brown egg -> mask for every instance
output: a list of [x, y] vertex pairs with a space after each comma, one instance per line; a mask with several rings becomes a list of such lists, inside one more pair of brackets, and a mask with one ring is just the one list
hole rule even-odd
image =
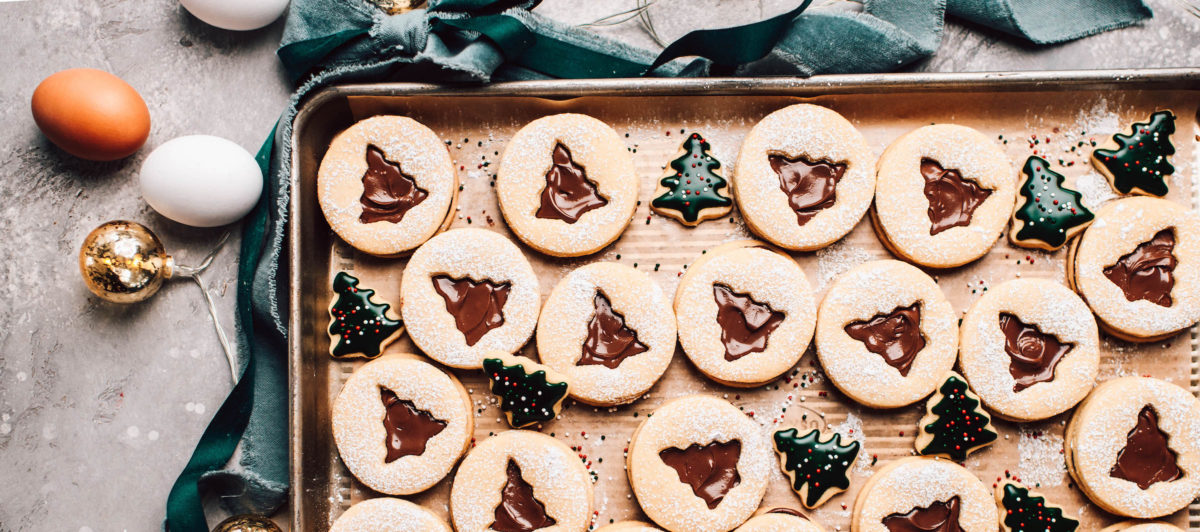
[[100, 70], [81, 68], [61, 71], [44, 79], [34, 91], [31, 104], [33, 117], [39, 128], [48, 139], [65, 151], [80, 158], [97, 161], [111, 161], [126, 157], [137, 151], [147, 139], [150, 129], [150, 115], [145, 102], [133, 87], [115, 75]]

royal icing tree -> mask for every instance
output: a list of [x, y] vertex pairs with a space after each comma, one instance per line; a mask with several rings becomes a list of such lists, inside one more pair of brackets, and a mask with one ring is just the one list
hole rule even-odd
[[711, 147], [704, 138], [697, 133], [693, 133], [682, 143], [683, 155], [671, 161], [670, 166], [674, 173], [660, 180], [660, 185], [667, 190], [652, 200], [652, 206], [658, 211], [678, 219], [688, 225], [695, 225], [702, 221], [701, 216], [706, 209], [717, 209], [716, 216], [723, 215], [732, 205], [732, 200], [719, 191], [727, 186], [727, 181], [717, 173], [721, 166], [720, 162], [709, 153]]
[[1013, 482], [1006, 482], [998, 487], [1002, 509], [1003, 524], [1008, 531], [1053, 532], [1074, 532], [1081, 524], [1076, 520], [1065, 516], [1062, 508], [1047, 503], [1044, 497], [1030, 492], [1028, 488]]
[[1175, 116], [1169, 111], [1159, 111], [1152, 114], [1148, 123], [1133, 123], [1131, 135], [1117, 134], [1112, 137], [1118, 149], [1095, 149], [1091, 158], [1098, 168], [1109, 177], [1114, 188], [1124, 194], [1134, 192], [1163, 197], [1168, 191], [1166, 179], [1175, 170], [1166, 157], [1176, 152], [1170, 141], [1170, 135], [1175, 132]]
[[1026, 178], [1019, 191], [1024, 203], [1015, 211], [1014, 216], [1020, 223], [1014, 225], [1015, 232], [1014, 240], [1019, 244], [1027, 244], [1037, 247], [1057, 249], [1063, 246], [1068, 238], [1094, 220], [1094, 214], [1081, 204], [1081, 193], [1063, 187], [1064, 176], [1051, 170], [1046, 160], [1031, 155], [1021, 171]]
[[507, 354], [499, 355], [493, 358], [486, 358], [483, 362], [483, 369], [490, 382], [490, 391], [499, 398], [500, 408], [505, 414], [511, 426], [515, 428], [534, 426], [554, 419], [561, 410], [561, 406], [568, 393], [568, 384], [562, 376], [547, 367], [526, 358]]
[[332, 288], [336, 296], [329, 309], [331, 319], [328, 332], [332, 339], [330, 354], [336, 358], [359, 356], [370, 358], [377, 357], [385, 346], [399, 335], [402, 329], [402, 322], [388, 318], [387, 313], [390, 307], [387, 303], [373, 303], [374, 290], [358, 287], [359, 279], [340, 271], [335, 277]]
[[849, 486], [848, 472], [857, 458], [861, 445], [858, 441], [851, 441], [845, 445], [841, 445], [841, 434], [836, 434], [823, 441], [819, 430], [813, 429], [800, 437], [795, 427], [775, 432], [773, 437], [776, 451], [780, 454], [782, 468], [792, 481], [792, 488], [800, 496], [802, 504], [812, 510]]
[[997, 438], [997, 433], [990, 423], [990, 416], [981, 408], [978, 396], [971, 392], [965, 380], [957, 374], [952, 373], [947, 376], [938, 390], [928, 401], [926, 414], [919, 422], [919, 432], [915, 445], [920, 454], [945, 456], [957, 461], [963, 461], [969, 453], [994, 442]]

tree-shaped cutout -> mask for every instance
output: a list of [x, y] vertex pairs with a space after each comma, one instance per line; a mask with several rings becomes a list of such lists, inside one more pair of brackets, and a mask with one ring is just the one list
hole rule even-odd
[[725, 360], [734, 361], [752, 353], [766, 350], [769, 335], [781, 324], [785, 317], [784, 313], [776, 311], [766, 304], [755, 301], [749, 294], [735, 292], [729, 287], [723, 284], [713, 284], [714, 297], [718, 308], [716, 318], [721, 331], [721, 340], [725, 348]]
[[1110, 476], [1133, 482], [1141, 489], [1145, 490], [1155, 483], [1172, 481], [1181, 477], [1183, 473], [1177, 463], [1178, 454], [1169, 447], [1167, 435], [1159, 428], [1157, 411], [1148, 403], [1139, 412], [1135, 426], [1127, 435], [1126, 444], [1119, 452], [1116, 460], [1110, 472]]
[[533, 488], [522, 476], [520, 466], [511, 458], [507, 461], [506, 474], [507, 480], [501, 492], [500, 504], [494, 510], [494, 521], [489, 528], [498, 532], [530, 532], [555, 525], [557, 521], [546, 513], [545, 504], [534, 496]]
[[448, 423], [436, 419], [428, 412], [417, 409], [412, 401], [402, 400], [391, 390], [380, 386], [381, 400], [385, 409], [383, 423], [385, 430], [386, 463], [390, 463], [404, 456], [419, 455], [424, 453], [429, 440], [444, 430]]
[[389, 303], [373, 303], [374, 290], [358, 287], [359, 279], [340, 271], [334, 278], [332, 288], [336, 295], [329, 309], [330, 319], [328, 331], [333, 341], [330, 352], [333, 357], [340, 358], [360, 355], [370, 358], [378, 357], [387, 342], [399, 335], [402, 325], [400, 321], [388, 318]]
[[507, 364], [501, 358], [488, 358], [483, 361], [483, 369], [490, 382], [490, 391], [499, 398], [499, 406], [515, 429], [532, 426], [547, 422], [555, 418], [568, 391], [568, 383], [564, 380], [557, 380], [549, 375], [545, 369], [530, 371], [526, 366], [534, 366], [533, 362]]
[[849, 470], [857, 458], [861, 445], [858, 441], [852, 440], [847, 445], [842, 445], [840, 434], [835, 434], [822, 442], [820, 430], [814, 429], [800, 437], [795, 427], [775, 432], [773, 436], [776, 451], [781, 455], [781, 466], [792, 482], [792, 489], [800, 496], [805, 508], [813, 509], [835, 494], [845, 490], [849, 487]]
[[1179, 261], [1173, 253], [1176, 241], [1173, 229], [1165, 229], [1160, 231], [1150, 240], [1139, 245], [1130, 253], [1121, 257], [1115, 264], [1105, 268], [1103, 272], [1106, 277], [1121, 289], [1128, 301], [1146, 300], [1164, 307], [1170, 307], [1173, 303], [1171, 292], [1174, 286], [1174, 271]]
[[1012, 531], [1047, 532], [1073, 532], [1079, 528], [1079, 521], [1066, 516], [1061, 507], [1047, 503], [1044, 497], [1033, 493], [1028, 488], [1012, 482], [1006, 482], [998, 487], [1000, 494], [1001, 513], [1006, 530]]
[[925, 181], [924, 193], [929, 203], [927, 214], [931, 222], [930, 235], [935, 235], [954, 227], [969, 225], [974, 212], [991, 195], [992, 191], [982, 187], [975, 181], [964, 179], [958, 169], [944, 169], [939, 162], [928, 158], [922, 158], [920, 162], [920, 171]]
[[915, 507], [907, 513], [897, 513], [886, 516], [882, 521], [883, 525], [891, 532], [965, 532], [959, 523], [959, 518], [961, 511], [961, 502], [959, 496], [955, 495], [947, 501], [935, 501], [927, 507]]
[[626, 326], [624, 316], [614, 310], [608, 298], [598, 290], [594, 297], [594, 313], [588, 324], [586, 337], [582, 350], [582, 356], [575, 365], [601, 365], [614, 370], [627, 358], [648, 351], [648, 347], [638, 340], [636, 332]]
[[689, 485], [696, 496], [704, 500], [709, 509], [715, 509], [727, 494], [731, 490], [740, 484], [740, 476], [737, 467], [741, 451], [741, 440], [732, 440], [728, 442], [714, 442], [706, 445], [692, 444], [683, 449], [673, 447], [661, 450], [659, 454], [660, 459], [677, 473], [680, 482]]
[[1109, 176], [1115, 189], [1124, 194], [1136, 192], [1163, 197], [1168, 191], [1166, 179], [1175, 171], [1167, 157], [1175, 153], [1175, 149], [1170, 140], [1170, 135], [1175, 132], [1175, 116], [1169, 111], [1159, 111], [1152, 114], [1148, 122], [1133, 124], [1131, 134], [1115, 134], [1112, 140], [1118, 145], [1118, 149], [1096, 149], [1093, 153], [1092, 162]]
[[902, 376], [907, 376], [917, 355], [926, 345], [926, 340], [921, 331], [921, 314], [919, 301], [905, 307], [898, 307], [889, 313], [877, 315], [868, 320], [856, 321], [848, 324], [843, 328], [850, 337], [863, 343], [867, 350], [882, 357], [885, 363], [899, 371]]
[[1014, 379], [1013, 392], [1019, 392], [1039, 382], [1048, 382], [1054, 379], [1056, 366], [1075, 345], [1068, 343], [1063, 343], [1055, 336], [1044, 333], [1035, 325], [1025, 323], [1013, 314], [1005, 312], [999, 314], [999, 327], [1005, 338], [1004, 351], [1010, 358], [1010, 374]]
[[473, 346], [489, 331], [501, 327], [504, 323], [503, 308], [506, 303], [512, 283], [495, 283], [490, 280], [477, 281], [469, 278], [455, 279], [445, 274], [432, 277], [435, 290], [444, 300], [446, 309], [454, 318], [457, 329], [464, 334], [467, 346]]
[[981, 407], [979, 398], [969, 388], [965, 379], [951, 372], [927, 402], [927, 413], [919, 422], [919, 434], [916, 442], [919, 453], [923, 455], [943, 455], [961, 463], [971, 451], [993, 443], [997, 438], [997, 433], [990, 423], [990, 417]]
[[540, 196], [540, 206], [536, 213], [536, 218], [561, 220], [569, 224], [575, 224], [586, 212], [606, 206], [608, 200], [599, 195], [597, 184], [588, 179], [584, 168], [573, 161], [569, 149], [560, 142], [553, 148], [551, 166], [546, 175], [546, 185]]
[[833, 206], [836, 202], [836, 186], [845, 173], [847, 165], [842, 163], [836, 164], [826, 161], [812, 161], [804, 157], [788, 158], [781, 155], [771, 154], [767, 156], [769, 165], [778, 176], [780, 189], [787, 195], [789, 207], [796, 213], [798, 225], [804, 226], [822, 210]]
[[360, 223], [370, 223], [382, 221], [397, 223], [401, 221], [407, 212], [428, 198], [428, 192], [418, 187], [415, 180], [402, 172], [398, 164], [387, 160], [382, 150], [373, 145], [368, 145], [366, 153], [367, 170], [362, 177], [363, 191], [360, 200], [363, 209], [360, 218]]
[[1024, 164], [1022, 174], [1027, 178], [1018, 191], [1025, 201], [1014, 213], [1014, 218], [1021, 222], [1015, 237], [1017, 243], [1032, 241], [1039, 242], [1052, 249], [1061, 248], [1072, 234], [1093, 221], [1095, 215], [1081, 204], [1081, 194], [1064, 186], [1064, 176], [1050, 169], [1047, 160], [1031, 155]]
[[660, 185], [667, 190], [651, 201], [652, 207], [676, 212], [685, 224], [692, 225], [699, 223], [701, 213], [706, 209], [726, 209], [732, 207], [732, 200], [720, 191], [729, 184], [718, 172], [722, 164], [710, 154], [711, 146], [699, 133], [692, 133], [684, 142], [682, 146], [683, 154], [669, 163], [674, 173], [660, 180]]

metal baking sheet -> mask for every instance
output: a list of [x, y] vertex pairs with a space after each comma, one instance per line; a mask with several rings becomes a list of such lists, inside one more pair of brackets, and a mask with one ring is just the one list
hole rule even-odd
[[[540, 277], [543, 297], [570, 269], [594, 260], [618, 261], [646, 272], [670, 294], [687, 264], [709, 247], [750, 236], [737, 213], [690, 229], [647, 210], [657, 182], [686, 132], [705, 134], [730, 176], [743, 135], [765, 114], [795, 102], [825, 105], [844, 115], [861, 130], [876, 154], [905, 131], [937, 121], [973, 126], [1000, 142], [1016, 168], [1035, 151], [1083, 192], [1088, 206], [1103, 200], [1110, 189], [1087, 162], [1092, 146], [1158, 108], [1172, 108], [1178, 117], [1171, 200], [1194, 207], [1200, 148], [1197, 108], [1200, 103], [1200, 69], [1010, 73], [844, 75], [809, 78], [572, 80], [524, 82], [465, 87], [394, 83], [333, 86], [307, 99], [296, 119], [293, 142], [290, 250], [290, 348], [292, 529], [323, 530], [352, 503], [376, 495], [356, 481], [339, 460], [330, 429], [331, 402], [360, 362], [333, 361], [328, 355], [327, 317], [331, 275], [350, 270], [383, 299], [396, 305], [405, 259], [379, 259], [357, 252], [336, 238], [323, 219], [315, 195], [316, 168], [333, 136], [356, 121], [378, 114], [405, 114], [429, 126], [446, 141], [464, 186], [452, 227], [483, 227], [509, 236], [491, 186], [507, 138], [535, 117], [562, 112], [583, 112], [611, 124], [628, 145], [642, 183], [639, 206], [630, 227], [616, 243], [589, 258], [553, 259], [521, 246]], [[853, 498], [868, 476], [887, 461], [910, 454], [921, 404], [892, 411], [867, 410], [842, 396], [823, 378], [811, 349], [784, 378], [752, 391], [727, 388], [702, 378], [679, 349], [665, 376], [642, 400], [619, 408], [597, 409], [569, 401], [563, 416], [543, 429], [575, 448], [595, 477], [595, 526], [642, 516], [626, 480], [623, 452], [631, 434], [643, 417], [670, 398], [691, 393], [713, 393], [744, 409], [767, 430], [780, 423], [832, 428], [864, 439], [863, 458], [854, 472], [851, 488], [811, 514], [831, 529], [848, 530]], [[965, 465], [988, 484], [1007, 475], [1019, 477], [1080, 518], [1088, 531], [1118, 520], [1088, 503], [1066, 475], [1060, 441], [1068, 414], [1044, 422], [1021, 425], [996, 421], [1002, 435], [998, 443], [970, 457]], [[957, 311], [962, 312], [991, 285], [1019, 276], [1063, 280], [1063, 252], [1049, 254], [1011, 247], [1003, 238], [984, 259], [961, 268], [933, 273]], [[1196, 335], [1194, 329], [1163, 342], [1135, 345], [1103, 337], [1101, 378], [1131, 374], [1153, 375], [1197, 391]], [[821, 293], [836, 274], [866, 260], [888, 257], [865, 218], [846, 238], [821, 252], [793, 254]], [[453, 371], [473, 393], [477, 441], [506, 429], [478, 371]], [[411, 498], [445, 517], [452, 474], [434, 488]], [[762, 505], [800, 507], [777, 471]], [[1170, 516], [1170, 521], [1200, 531], [1200, 506]], [[413, 351], [412, 343], [404, 337], [387, 351]], [[522, 353], [537, 358], [531, 341]]]

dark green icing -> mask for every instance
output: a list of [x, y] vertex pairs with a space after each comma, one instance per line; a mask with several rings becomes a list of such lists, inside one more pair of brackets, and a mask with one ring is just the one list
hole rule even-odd
[[785, 457], [784, 467], [793, 476], [793, 489], [798, 492], [808, 483], [808, 491], [804, 502], [806, 507], [813, 508], [824, 494], [833, 488], [847, 489], [849, 485], [848, 470], [861, 448], [859, 441], [852, 441], [846, 445], [841, 445], [841, 435], [838, 434], [824, 442], [820, 440], [821, 432], [815, 428], [802, 436], [798, 436], [798, 429], [793, 428], [774, 432], [775, 449]]
[[388, 303], [377, 304], [371, 301], [375, 290], [357, 287], [360, 280], [344, 272], [339, 272], [334, 279], [332, 287], [337, 297], [328, 311], [331, 318], [328, 331], [336, 340], [330, 353], [337, 358], [361, 355], [370, 358], [378, 357], [382, 350], [382, 343], [402, 327], [401, 322], [387, 317], [386, 313], [390, 307]]
[[1168, 190], [1165, 178], [1173, 173], [1174, 167], [1167, 161], [1167, 156], [1174, 154], [1176, 150], [1170, 141], [1170, 135], [1175, 132], [1175, 116], [1169, 111], [1158, 111], [1151, 115], [1149, 122], [1143, 123], [1133, 123], [1131, 135], [1117, 134], [1112, 137], [1120, 147], [1118, 150], [1096, 149], [1093, 154], [1095, 160], [1100, 164], [1112, 175], [1114, 188], [1124, 194], [1128, 194], [1135, 188], [1154, 196], [1165, 196]]
[[1030, 495], [1029, 490], [1017, 484], [1007, 483], [1002, 488], [1003, 493], [1001, 502], [1005, 525], [1014, 532], [1072, 532], [1078, 529], [1080, 523], [1074, 519], [1064, 516], [1061, 507], [1047, 505], [1044, 497]]
[[923, 430], [933, 436], [932, 441], [919, 452], [923, 455], [946, 455], [957, 461], [964, 461], [969, 450], [991, 443], [997, 439], [997, 433], [989, 429], [990, 417], [980, 407], [980, 401], [968, 394], [968, 384], [956, 375], [950, 375], [939, 388], [940, 400], [929, 410], [937, 417], [934, 421], [924, 426]]
[[720, 208], [732, 206], [732, 200], [727, 196], [721, 194], [720, 189], [727, 187], [727, 181], [713, 171], [721, 168], [721, 163], [709, 154], [710, 146], [698, 133], [692, 133], [684, 142], [682, 146], [685, 154], [669, 163], [674, 175], [663, 178], [659, 183], [669, 190], [651, 201], [653, 206], [657, 208], [678, 211], [688, 223], [696, 222], [701, 210], [708, 208]]
[[1022, 172], [1028, 178], [1018, 189], [1025, 202], [1014, 212], [1014, 217], [1024, 223], [1015, 237], [1019, 240], [1035, 240], [1043, 242], [1056, 249], [1065, 244], [1068, 234], [1072, 229], [1091, 222], [1094, 218], [1094, 214], [1082, 205], [1080, 192], [1063, 187], [1064, 176], [1055, 172], [1049, 168], [1049, 163], [1041, 158], [1032, 155], [1025, 163]]
[[510, 415], [510, 423], [516, 429], [548, 422], [556, 416], [555, 407], [568, 391], [567, 382], [548, 382], [546, 372], [539, 370], [528, 374], [522, 364], [507, 366], [499, 358], [488, 358], [483, 361], [483, 369], [490, 382], [490, 392], [499, 397], [501, 410]]

